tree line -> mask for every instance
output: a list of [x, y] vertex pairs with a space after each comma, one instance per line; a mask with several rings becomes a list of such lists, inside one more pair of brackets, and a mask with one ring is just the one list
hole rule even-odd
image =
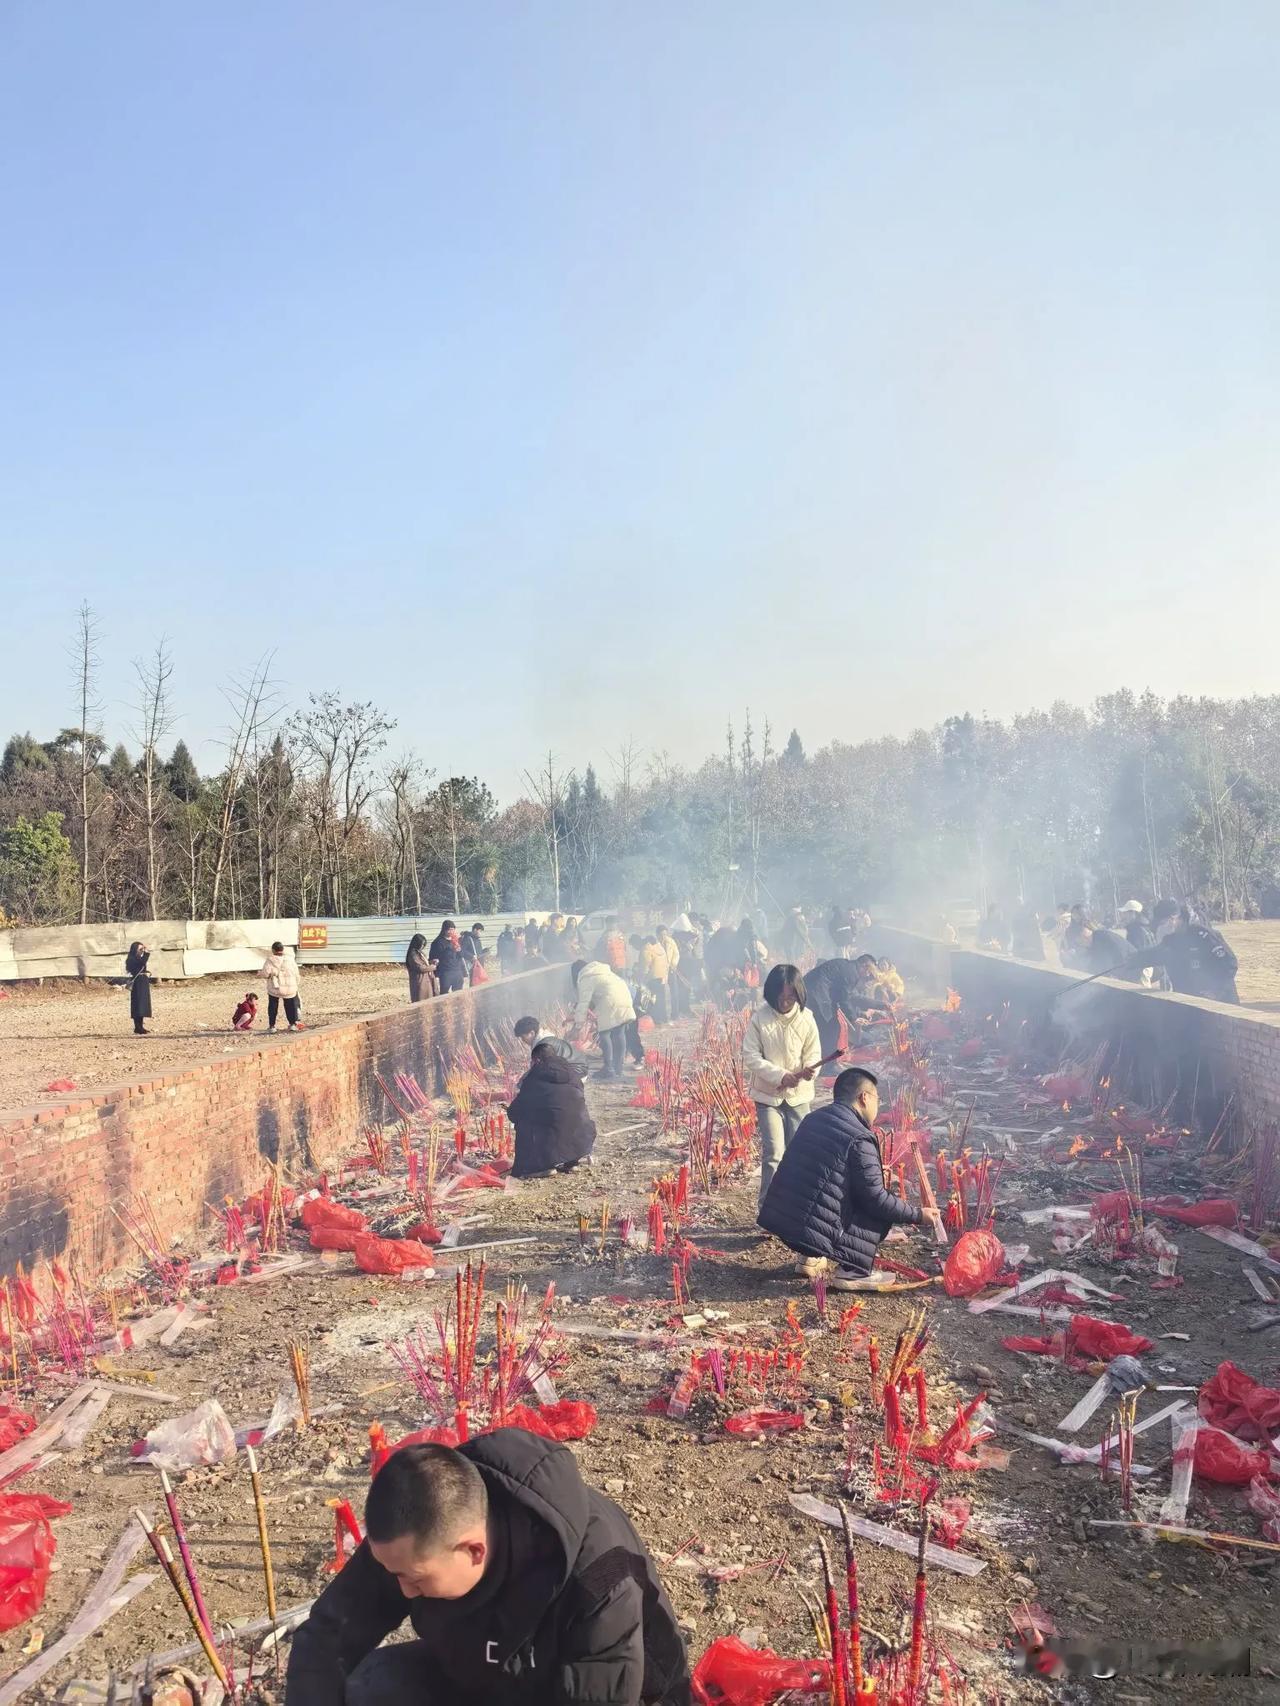
[[50, 737], [13, 733], [0, 760], [0, 925], [153, 918], [339, 916], [697, 904], [728, 917], [748, 908], [859, 903], [925, 918], [964, 904], [1084, 902], [1104, 914], [1128, 896], [1176, 895], [1218, 918], [1280, 913], [1280, 696], [1218, 700], [1112, 693], [1085, 709], [1059, 704], [1003, 722], [965, 714], [900, 738], [836, 738], [809, 755], [795, 731], [781, 748], [748, 716], [703, 763], [687, 767], [628, 746], [577, 768], [548, 753], [528, 767], [520, 797], [502, 805], [481, 778], [433, 772], [414, 752], [392, 746], [397, 724], [379, 706], [322, 690], [292, 709], [278, 703], [268, 658], [225, 687], [230, 715], [220, 767], [202, 776], [183, 740], [171, 738], [176, 718], [172, 658], [164, 641], [134, 666], [136, 706], [126, 725], [107, 734], [97, 693], [97, 626], [89, 609], [80, 611], [68, 724]]

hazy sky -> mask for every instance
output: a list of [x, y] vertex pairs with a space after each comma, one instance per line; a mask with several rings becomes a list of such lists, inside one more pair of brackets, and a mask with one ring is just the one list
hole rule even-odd
[[400, 720], [396, 740], [441, 769], [479, 771], [506, 793], [541, 747], [580, 763], [624, 742], [698, 759], [746, 704], [809, 745], [900, 730], [964, 709], [999, 714], [1114, 687], [1230, 694], [1277, 689], [1280, 402], [1280, 7], [1236, 2], [653, 0], [637, 3], [233, 0], [75, 5], [9, 0], [0, 9], [0, 616], [6, 638], [0, 725], [46, 736], [73, 719], [65, 647], [82, 597], [101, 614], [109, 724], [125, 722], [130, 658], [170, 634], [183, 736], [212, 765], [222, 678], [271, 647], [288, 696], [324, 686], [380, 702]]

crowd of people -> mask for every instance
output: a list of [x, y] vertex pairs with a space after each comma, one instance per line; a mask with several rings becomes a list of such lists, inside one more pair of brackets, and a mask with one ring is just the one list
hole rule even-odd
[[1190, 906], [1165, 897], [1149, 908], [1135, 897], [1116, 907], [1103, 924], [1086, 904], [1062, 905], [1043, 918], [1032, 906], [1022, 905], [1009, 914], [993, 903], [979, 925], [977, 946], [1023, 959], [1059, 965], [1087, 977], [1110, 975], [1141, 985], [1238, 1005], [1236, 978], [1239, 961], [1220, 931], [1203, 921]]

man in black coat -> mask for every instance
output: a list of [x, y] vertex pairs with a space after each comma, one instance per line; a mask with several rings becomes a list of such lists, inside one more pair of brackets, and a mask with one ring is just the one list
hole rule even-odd
[[442, 924], [440, 931], [428, 950], [428, 959], [435, 972], [441, 994], [452, 993], [465, 987], [467, 980], [467, 967], [454, 921], [446, 918]]
[[913, 1226], [940, 1219], [937, 1209], [924, 1211], [896, 1196], [885, 1187], [882, 1155], [872, 1126], [879, 1110], [878, 1080], [863, 1068], [849, 1068], [836, 1078], [832, 1103], [808, 1114], [789, 1143], [758, 1212], [758, 1224], [804, 1258], [797, 1269], [814, 1278], [834, 1262], [838, 1270], [829, 1285], [836, 1290], [874, 1289], [881, 1281], [873, 1277], [874, 1261], [883, 1238], [893, 1225]]
[[839, 1045], [839, 1019], [842, 1012], [850, 1024], [863, 1013], [874, 1011], [890, 1011], [890, 1005], [881, 987], [873, 982], [876, 966], [873, 956], [864, 955], [855, 961], [838, 958], [821, 962], [805, 976], [806, 1001], [817, 1022], [823, 1059], [833, 1055]]
[[[569, 1449], [519, 1429], [506, 1427], [455, 1449], [433, 1445], [408, 1446], [393, 1455], [375, 1477], [366, 1502], [367, 1539], [316, 1603], [295, 1637], [286, 1680], [290, 1706], [690, 1706], [688, 1662], [675, 1615], [646, 1548], [619, 1507], [583, 1482]], [[408, 1617], [417, 1639], [384, 1647], [379, 1644]]]
[[1156, 945], [1142, 953], [1143, 964], [1164, 968], [1175, 992], [1231, 1004], [1240, 1004], [1236, 981], [1239, 961], [1221, 933], [1208, 926], [1193, 922], [1188, 908], [1168, 898], [1157, 905], [1153, 917], [1157, 930]]
[[553, 1037], [537, 1041], [531, 1052], [530, 1067], [507, 1111], [515, 1129], [513, 1177], [536, 1177], [555, 1171], [569, 1171], [592, 1151], [597, 1131], [587, 1109], [581, 1068], [571, 1062], [569, 1044]]

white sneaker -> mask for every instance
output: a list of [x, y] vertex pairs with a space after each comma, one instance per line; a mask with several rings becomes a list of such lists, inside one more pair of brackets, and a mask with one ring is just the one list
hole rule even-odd
[[814, 1279], [825, 1275], [832, 1264], [826, 1258], [805, 1258], [795, 1264], [794, 1270], [797, 1274], [809, 1279]]
[[890, 1272], [882, 1270], [873, 1270], [869, 1275], [856, 1275], [838, 1268], [829, 1283], [830, 1289], [845, 1292], [876, 1292], [891, 1288], [898, 1283], [896, 1276]]

